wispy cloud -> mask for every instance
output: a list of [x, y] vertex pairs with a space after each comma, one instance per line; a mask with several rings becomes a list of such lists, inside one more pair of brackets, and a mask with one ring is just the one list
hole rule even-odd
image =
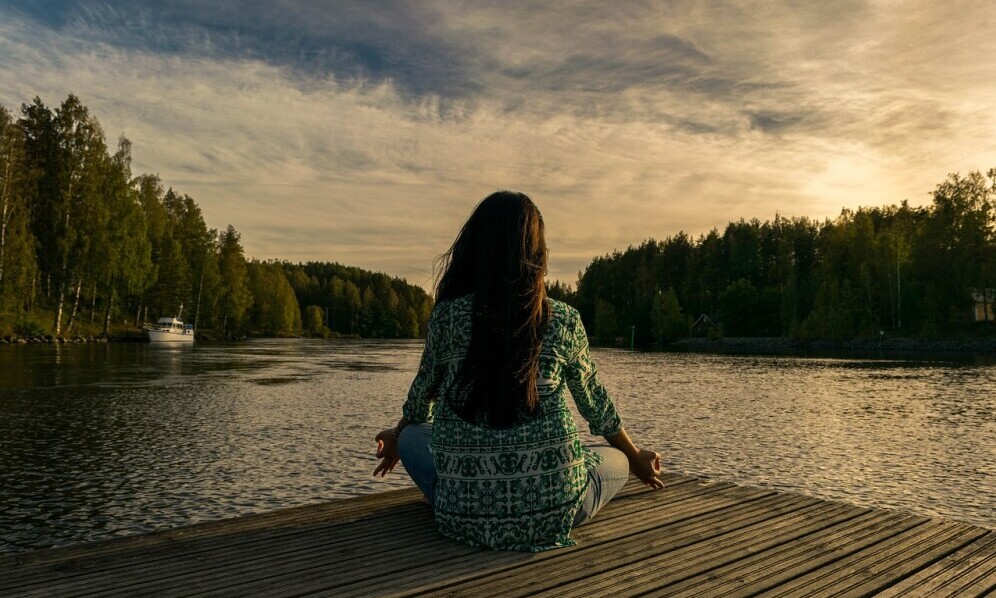
[[996, 166], [996, 41], [996, 9], [984, 3], [960, 4], [958, 11], [928, 2], [767, 3], [699, 2], [505, 2], [482, 7], [477, 2], [242, 2], [18, 3], [0, 0], [0, 103], [12, 108], [38, 94], [52, 104], [75, 92], [101, 119], [110, 137], [124, 132], [134, 143], [136, 170], [158, 172], [166, 183], [195, 197], [212, 226], [236, 225], [251, 255], [293, 259], [331, 259], [390, 272], [427, 285], [433, 256], [445, 250], [474, 203], [494, 188], [517, 188], [534, 196], [548, 221], [553, 276], [569, 280], [595, 255], [682, 230], [698, 233], [741, 217], [784, 215], [832, 216], [842, 208], [910, 200], [920, 204], [947, 172]]

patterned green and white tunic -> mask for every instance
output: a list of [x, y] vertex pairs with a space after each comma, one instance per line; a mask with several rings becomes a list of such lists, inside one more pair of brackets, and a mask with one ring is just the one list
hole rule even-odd
[[607, 436], [617, 433], [623, 425], [603, 386], [598, 382], [583, 324], [575, 308], [551, 299], [551, 318], [542, 343], [537, 384], [539, 399], [537, 411], [521, 424], [503, 430], [467, 423], [452, 410], [446, 399], [454, 389], [457, 373], [470, 343], [472, 300], [469, 296], [437, 304], [430, 319], [423, 358], [402, 411], [411, 423], [434, 421], [431, 448], [438, 476], [434, 506], [437, 526], [442, 534], [465, 543], [499, 549], [538, 551], [574, 544], [569, 536], [573, 520], [588, 487], [587, 470], [600, 462], [600, 458], [581, 444], [572, 414], [565, 403], [568, 388], [582, 416], [589, 422], [591, 434]]

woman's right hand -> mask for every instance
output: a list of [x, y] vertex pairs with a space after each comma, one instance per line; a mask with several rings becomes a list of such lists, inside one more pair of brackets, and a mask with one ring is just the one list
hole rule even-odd
[[397, 442], [394, 432], [395, 429], [386, 429], [377, 434], [375, 438], [377, 445], [376, 457], [383, 459], [372, 474], [375, 476], [379, 475], [382, 477], [393, 470], [400, 459], [397, 446]]
[[653, 489], [661, 489], [665, 486], [658, 476], [661, 474], [660, 454], [653, 451], [643, 449], [639, 449], [637, 453], [629, 458], [630, 472], [639, 479], [646, 485]]

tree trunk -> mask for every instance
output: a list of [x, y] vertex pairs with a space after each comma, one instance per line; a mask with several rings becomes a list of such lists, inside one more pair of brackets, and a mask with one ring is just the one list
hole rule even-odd
[[224, 317], [223, 322], [223, 338], [224, 340], [228, 340], [227, 331], [227, 320], [228, 318], [227, 313]]
[[197, 299], [195, 305], [194, 329], [196, 330], [198, 326], [199, 313], [199, 309], [203, 284], [203, 264], [202, 267], [202, 272], [201, 270], [199, 285]]
[[[55, 336], [59, 337], [62, 331], [61, 320], [66, 289], [65, 287], [68, 269], [68, 252], [62, 254], [62, 268], [61, 277], [59, 282], [58, 301], [57, 311], [55, 321]], [[64, 231], [68, 233], [70, 221], [70, 203], [72, 198], [73, 184], [73, 171], [70, 171], [69, 176], [70, 181], [67, 196], [65, 220], [64, 221]]]
[[140, 298], [136, 312], [135, 324], [136, 328], [141, 326], [141, 321], [142, 303]]
[[983, 321], [984, 323], [988, 324], [989, 320], [989, 296], [988, 289], [984, 283], [981, 288], [982, 301]]
[[90, 324], [94, 323], [95, 315], [96, 294], [97, 290], [96, 287], [96, 283], [94, 283], [91, 299]]
[[58, 295], [57, 309], [53, 326], [56, 338], [61, 335], [61, 321], [65, 296], [64, 282], [60, 287]]
[[896, 298], [897, 308], [897, 321], [898, 323], [897, 328], [902, 329], [902, 320], [901, 297], [901, 277], [900, 264], [897, 257], [897, 294]]
[[71, 333], [73, 328], [78, 310], [80, 300], [82, 284], [82, 279], [79, 279], [76, 286], [74, 302], [69, 321], [66, 328], [66, 333], [67, 335]]
[[35, 299], [36, 285], [38, 278], [38, 273], [36, 272], [32, 277], [31, 291], [30, 292], [27, 308], [27, 312], [30, 314], [32, 312]]
[[3, 286], [4, 267], [5, 259], [5, 249], [6, 231], [8, 220], [7, 216], [8, 208], [4, 199], [2, 207], [2, 214], [0, 214], [0, 290]]
[[6, 230], [13, 211], [10, 205], [10, 182], [12, 155], [8, 154], [5, 164], [5, 171], [3, 181], [3, 186], [0, 190], [0, 289], [2, 289], [4, 273]]
[[113, 301], [113, 292], [109, 298], [105, 314], [104, 329], [104, 336], [109, 338], [109, 330], [111, 318], [111, 312]]

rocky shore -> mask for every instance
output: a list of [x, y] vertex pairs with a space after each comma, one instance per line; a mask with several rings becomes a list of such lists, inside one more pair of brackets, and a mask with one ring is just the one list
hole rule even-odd
[[996, 353], [996, 339], [926, 339], [906, 338], [856, 339], [847, 341], [829, 340], [798, 340], [787, 337], [730, 337], [717, 339], [703, 338], [686, 338], [669, 344], [668, 348], [681, 350], [729, 352], [770, 352], [808, 350], [825, 351], [851, 350], [860, 351], [899, 351], [953, 353]]
[[100, 336], [99, 337], [89, 336], [55, 337], [51, 335], [41, 335], [30, 337], [22, 337], [8, 336], [0, 337], [0, 345], [13, 344], [55, 344], [78, 343], [104, 343], [108, 342], [108, 338]]
[[147, 336], [140, 330], [126, 331], [112, 332], [110, 336], [98, 335], [83, 335], [57, 336], [49, 335], [15, 336], [11, 335], [0, 337], [0, 345], [35, 344], [63, 344], [86, 343], [129, 342], [147, 342]]
[[[143, 331], [137, 331], [113, 332], [110, 337], [102, 336], [89, 336], [75, 335], [66, 337], [49, 335], [37, 335], [24, 337], [18, 336], [0, 336], [0, 345], [54, 344], [125, 342], [147, 342], [148, 338]], [[246, 340], [246, 335], [223, 337], [220, 333], [207, 329], [203, 331], [197, 331], [195, 339], [199, 341]]]

